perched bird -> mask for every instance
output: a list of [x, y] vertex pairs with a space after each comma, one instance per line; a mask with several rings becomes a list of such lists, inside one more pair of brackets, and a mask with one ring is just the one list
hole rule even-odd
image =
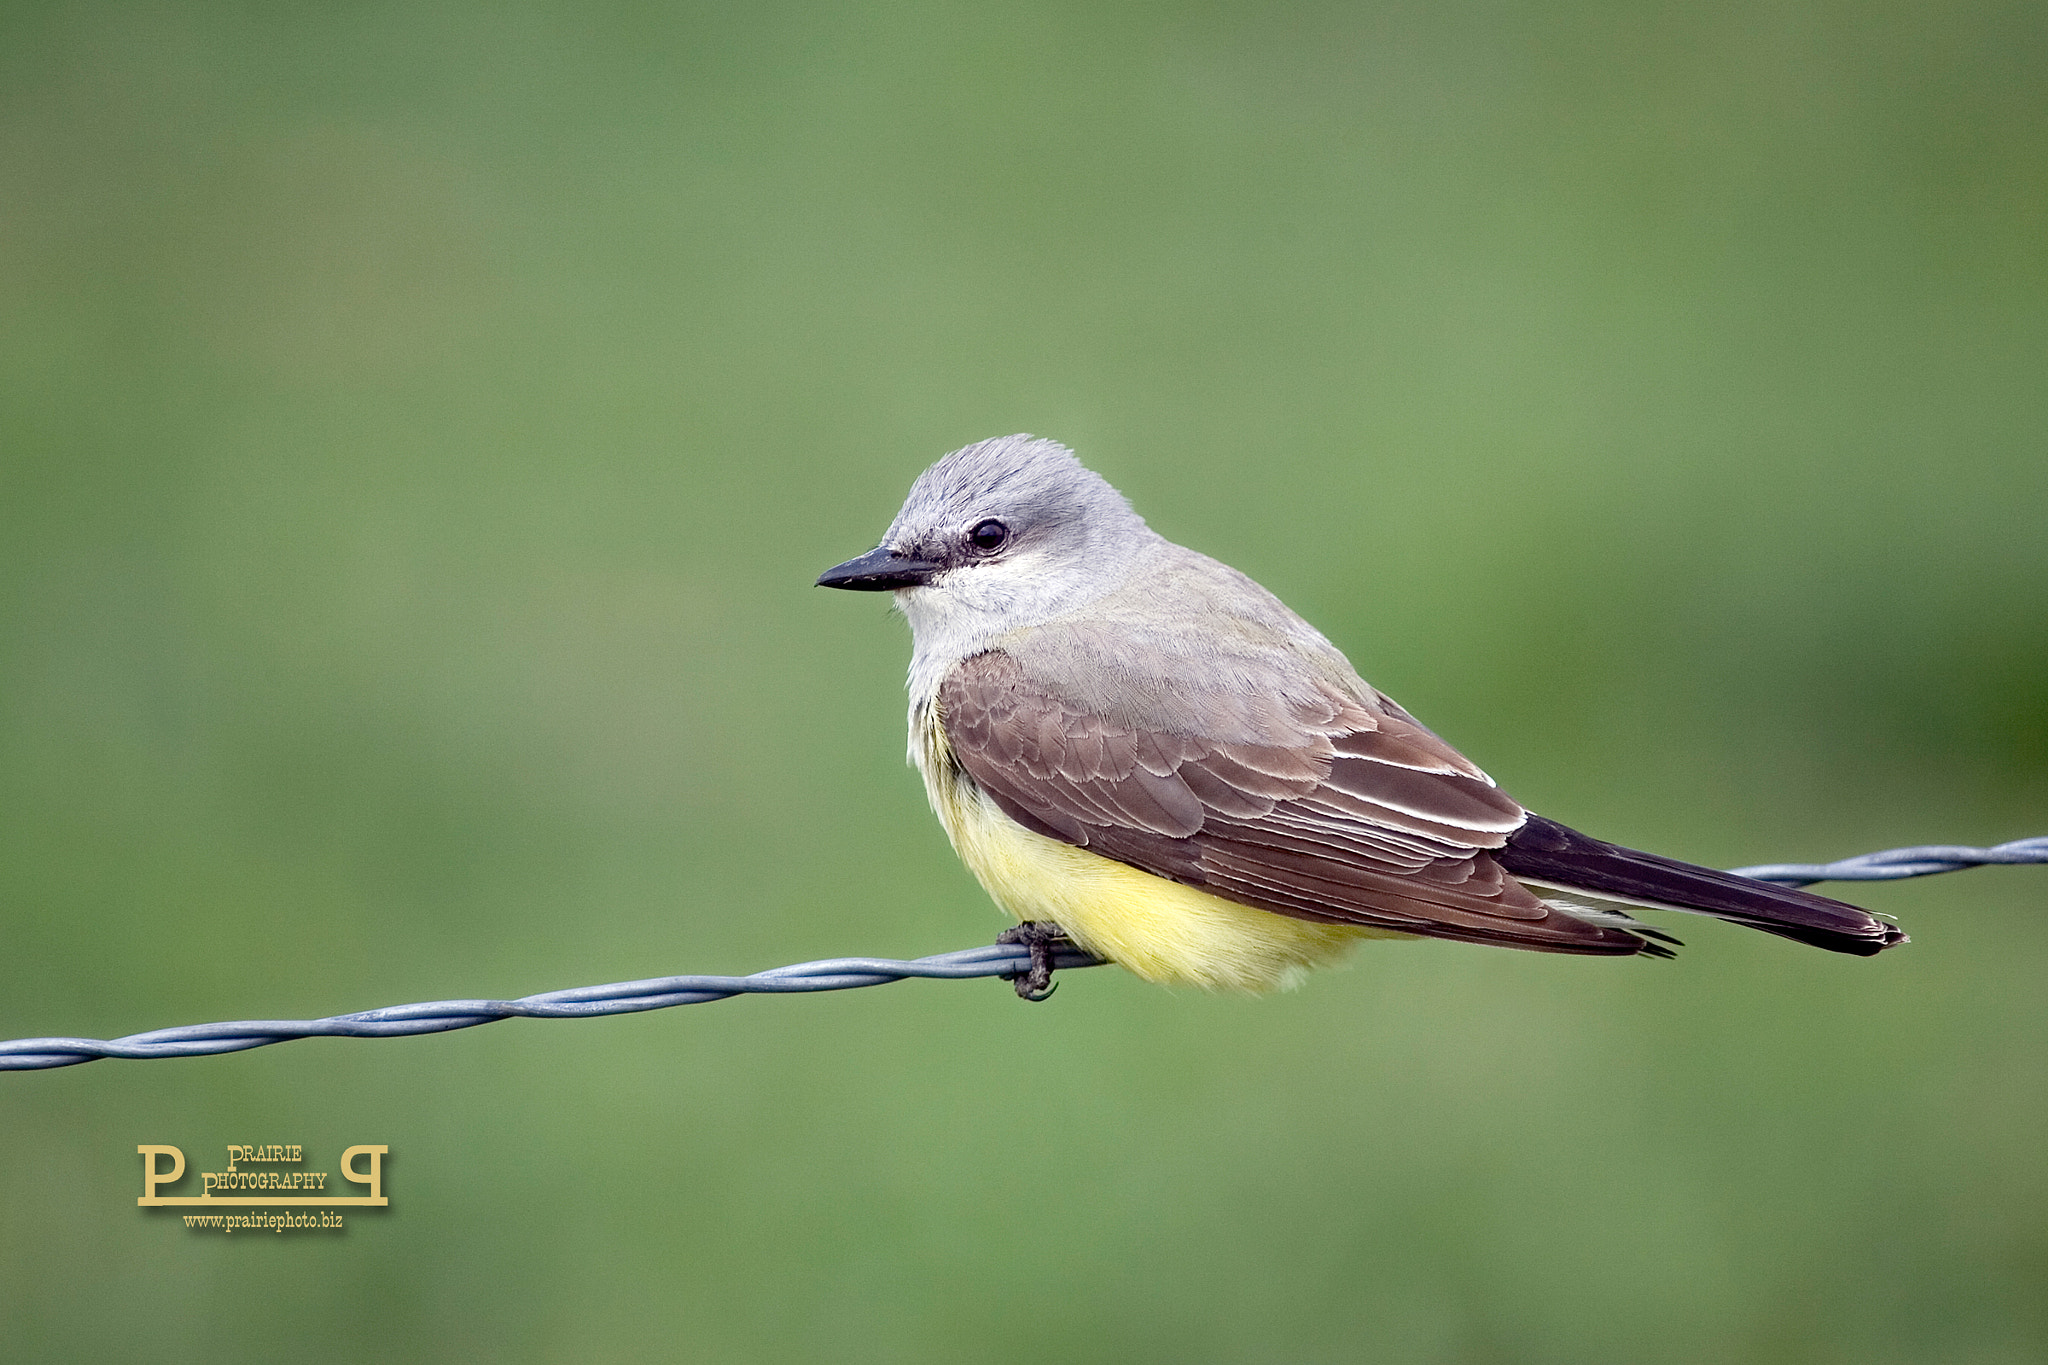
[[1436, 937], [1555, 953], [1670, 956], [1671, 939], [1628, 913], [1634, 907], [1698, 912], [1846, 954], [1870, 955], [1907, 940], [1899, 929], [1849, 904], [1605, 843], [1525, 810], [1478, 768], [1359, 675], [1336, 647], [1248, 576], [1154, 533], [1119, 493], [1059, 443], [1016, 434], [947, 454], [919, 477], [878, 548], [823, 573], [819, 586], [891, 592], [911, 626], [910, 753], [954, 848], [997, 903], [1023, 923], [1004, 938], [1032, 946], [1032, 970], [1015, 984], [1028, 999], [1048, 994], [1053, 950], [1062, 937], [1151, 981], [1256, 992], [1290, 985], [1361, 938]]

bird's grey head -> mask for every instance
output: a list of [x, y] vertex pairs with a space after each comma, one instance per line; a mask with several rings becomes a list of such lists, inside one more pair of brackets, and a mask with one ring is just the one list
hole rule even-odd
[[976, 443], [948, 454], [920, 475], [878, 549], [829, 570], [817, 580], [822, 587], [894, 591], [922, 646], [930, 634], [977, 640], [1048, 619], [1119, 587], [1142, 557], [1162, 543], [1117, 491], [1058, 442], [1017, 434]]

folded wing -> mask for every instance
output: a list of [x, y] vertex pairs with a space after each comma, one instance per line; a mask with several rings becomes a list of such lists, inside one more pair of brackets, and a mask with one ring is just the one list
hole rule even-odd
[[[1254, 729], [1271, 742], [1223, 742], [1110, 716], [1065, 698], [1003, 651], [988, 651], [956, 664], [938, 691], [940, 718], [954, 761], [1014, 819], [1036, 832], [1243, 904], [1298, 918], [1554, 952], [1613, 955], [1666, 952], [1634, 931], [1577, 918], [1548, 906], [1502, 867], [1496, 854], [1529, 817], [1484, 774], [1383, 697], [1362, 700], [1325, 685], [1274, 717], [1270, 694], [1240, 704], [1224, 689], [1204, 700], [1220, 712], [1207, 734], [1243, 734]], [[1261, 709], [1254, 727], [1219, 709], [1254, 704]]]

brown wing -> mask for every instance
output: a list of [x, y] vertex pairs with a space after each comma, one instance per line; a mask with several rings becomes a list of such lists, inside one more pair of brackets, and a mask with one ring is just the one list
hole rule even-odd
[[[1455, 751], [1377, 693], [1371, 706], [1324, 686], [1310, 700], [1287, 705], [1280, 725], [1264, 714], [1262, 731], [1286, 736], [1285, 744], [1226, 743], [1143, 727], [1065, 700], [1001, 651], [989, 651], [956, 664], [938, 690], [939, 717], [956, 762], [1012, 819], [1040, 833], [1237, 902], [1299, 918], [1558, 952], [1622, 955], [1651, 947], [1633, 933], [1551, 911], [1491, 856], [1527, 818], [1523, 809]], [[1219, 695], [1212, 704], [1271, 706], [1265, 697], [1236, 703]]]

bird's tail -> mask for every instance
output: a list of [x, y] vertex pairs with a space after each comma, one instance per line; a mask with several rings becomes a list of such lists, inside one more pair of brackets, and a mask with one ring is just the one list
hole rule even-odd
[[1909, 940], [1902, 930], [1856, 907], [1803, 891], [1734, 875], [1606, 843], [1533, 814], [1493, 856], [1513, 876], [1539, 886], [1638, 906], [1705, 914], [1837, 952], [1869, 956]]

